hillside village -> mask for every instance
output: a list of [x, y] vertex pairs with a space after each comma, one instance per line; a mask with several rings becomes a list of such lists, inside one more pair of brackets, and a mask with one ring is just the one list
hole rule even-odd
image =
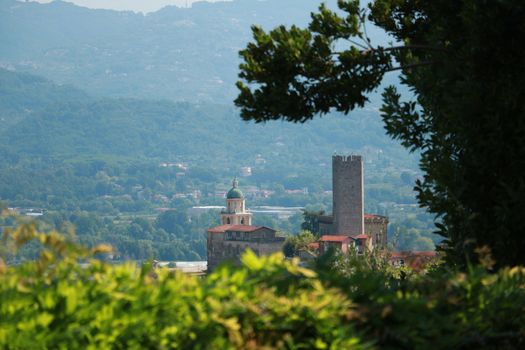
[[[363, 157], [356, 155], [344, 156], [334, 155], [332, 159], [333, 187], [333, 215], [318, 215], [316, 226], [320, 228], [318, 241], [308, 246], [315, 255], [323, 254], [332, 249], [347, 255], [352, 249], [359, 255], [366, 255], [371, 254], [375, 251], [386, 252], [387, 244], [388, 218], [380, 215], [364, 213], [364, 170]], [[221, 225], [208, 229], [207, 242], [207, 267], [209, 272], [213, 271], [220, 263], [227, 262], [240, 263], [240, 258], [248, 248], [260, 256], [282, 251], [285, 239], [276, 235], [276, 230], [268, 227], [252, 225], [252, 213], [246, 208], [246, 200], [235, 177], [232, 184], [232, 188], [226, 193], [226, 206], [220, 213]], [[435, 260], [436, 252], [400, 252], [389, 256], [392, 265], [399, 266], [409, 264], [422, 266]]]

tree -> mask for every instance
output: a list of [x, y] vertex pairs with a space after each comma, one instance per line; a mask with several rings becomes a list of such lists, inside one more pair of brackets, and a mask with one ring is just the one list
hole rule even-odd
[[[60, 349], [64, 348], [137, 349], [177, 348], [188, 349], [368, 349], [373, 348], [404, 349], [425, 348], [436, 349], [523, 349], [525, 342], [525, 268], [506, 268], [490, 275], [480, 267], [470, 269], [467, 273], [449, 273], [413, 276], [390, 270], [384, 259], [324, 255], [312, 266], [315, 270], [301, 266], [298, 259], [287, 260], [280, 254], [258, 257], [250, 249], [242, 255], [240, 267], [224, 265], [205, 278], [181, 273], [171, 273], [165, 268], [148, 263], [111, 264], [97, 259], [101, 254], [111, 253], [110, 246], [100, 245], [89, 249], [75, 243], [55, 232], [39, 232], [31, 222], [4, 229], [3, 249], [14, 254], [27, 244], [34, 243], [40, 254], [35, 259], [15, 264], [7, 263], [0, 255], [0, 349]], [[130, 249], [143, 251], [137, 242], [130, 240]]]
[[292, 257], [298, 255], [301, 251], [305, 252], [309, 252], [310, 254], [314, 255], [310, 246], [310, 244], [315, 242], [316, 238], [312, 232], [306, 230], [302, 230], [299, 234], [295, 236], [291, 236], [287, 238], [283, 247], [283, 253], [288, 257]]
[[319, 217], [325, 214], [324, 210], [317, 211], [313, 211], [305, 209], [303, 211], [303, 221], [301, 224], [301, 229], [304, 230], [311, 232], [317, 235], [319, 235], [320, 231], [319, 226]]
[[[308, 29], [279, 27], [269, 32], [253, 26], [254, 41], [240, 53], [244, 61], [240, 66], [239, 95], [236, 100], [243, 119], [261, 122], [278, 119], [294, 122], [304, 122], [333, 110], [347, 113], [367, 102], [366, 94], [378, 88], [386, 72], [395, 71], [400, 72], [400, 80], [414, 95], [413, 100], [405, 101], [394, 85], [384, 88], [381, 114], [388, 134], [410, 150], [421, 153], [420, 166], [425, 176], [415, 184], [419, 203], [436, 216], [437, 233], [445, 237], [443, 246], [449, 262], [462, 266], [477, 259], [475, 251], [477, 247], [489, 246], [498, 266], [524, 264], [525, 222], [522, 218], [525, 206], [525, 108], [525, 73], [522, 68], [525, 58], [522, 40], [525, 35], [525, 3], [518, 1], [465, 0], [431, 1], [409, 0], [374, 0], [363, 10], [357, 1], [339, 0], [338, 5], [344, 15], [332, 11], [321, 5], [318, 13], [314, 13]], [[387, 47], [375, 46], [367, 36], [366, 26], [369, 21], [385, 30], [397, 42]]]
[[189, 220], [186, 213], [176, 210], [168, 210], [160, 214], [159, 214], [155, 222], [155, 226], [159, 229], [162, 229], [170, 233], [179, 234], [184, 233], [179, 231], [186, 229], [189, 222]]

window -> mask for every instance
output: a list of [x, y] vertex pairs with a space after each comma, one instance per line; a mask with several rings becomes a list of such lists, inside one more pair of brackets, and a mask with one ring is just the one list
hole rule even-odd
[[226, 221], [227, 224], [230, 224], [231, 222], [230, 218], [227, 218]]
[[245, 222], [244, 218], [241, 218], [241, 224], [245, 225], [244, 224]]

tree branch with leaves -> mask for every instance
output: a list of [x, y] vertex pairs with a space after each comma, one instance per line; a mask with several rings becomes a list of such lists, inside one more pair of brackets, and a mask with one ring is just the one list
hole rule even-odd
[[[242, 51], [238, 87], [240, 92], [235, 102], [243, 119], [258, 122], [280, 120], [302, 123], [335, 110], [346, 114], [368, 103], [368, 94], [380, 88], [386, 72], [398, 71], [401, 84], [406, 85], [414, 98], [405, 102], [395, 85], [384, 88], [381, 115], [388, 135], [398, 140], [408, 149], [421, 155], [420, 166], [425, 176], [414, 185], [420, 205], [436, 215], [436, 232], [445, 238], [443, 246], [450, 263], [462, 266], [476, 260], [475, 247], [490, 246], [498, 266], [525, 264], [523, 232], [525, 224], [521, 218], [525, 210], [525, 173], [521, 170], [525, 165], [525, 77], [522, 67], [525, 61], [522, 39], [525, 35], [525, 5], [517, 1], [462, 0], [434, 1], [408, 0], [374, 0], [363, 9], [356, 0], [338, 0], [338, 12], [321, 5], [318, 12], [312, 14], [308, 28], [281, 26], [267, 32], [258, 26], [253, 26], [253, 41]], [[383, 29], [396, 43], [388, 46], [375, 45], [368, 36], [366, 26], [371, 23]]]

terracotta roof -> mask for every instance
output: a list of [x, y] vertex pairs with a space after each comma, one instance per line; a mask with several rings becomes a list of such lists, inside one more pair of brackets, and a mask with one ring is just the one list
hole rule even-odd
[[344, 242], [348, 240], [350, 240], [350, 238], [349, 236], [341, 235], [323, 235], [320, 239], [319, 241], [328, 242]]
[[229, 224], [231, 225], [222, 225], [218, 226], [208, 229], [209, 234], [210, 233], [223, 233], [227, 231], [249, 232], [253, 232], [264, 228], [274, 231], [276, 231], [272, 229], [264, 226], [241, 225], [233, 225]]
[[365, 234], [358, 234], [360, 235], [355, 235], [351, 236], [351, 238], [356, 239], [369, 239], [369, 236]]
[[221, 225], [219, 226], [218, 226], [208, 229], [208, 232], [213, 233], [223, 233], [229, 228], [235, 225]]
[[260, 229], [265, 228], [269, 229], [269, 228], [262, 226], [243, 225], [234, 225], [225, 231], [232, 231], [249, 232], [253, 232]]

